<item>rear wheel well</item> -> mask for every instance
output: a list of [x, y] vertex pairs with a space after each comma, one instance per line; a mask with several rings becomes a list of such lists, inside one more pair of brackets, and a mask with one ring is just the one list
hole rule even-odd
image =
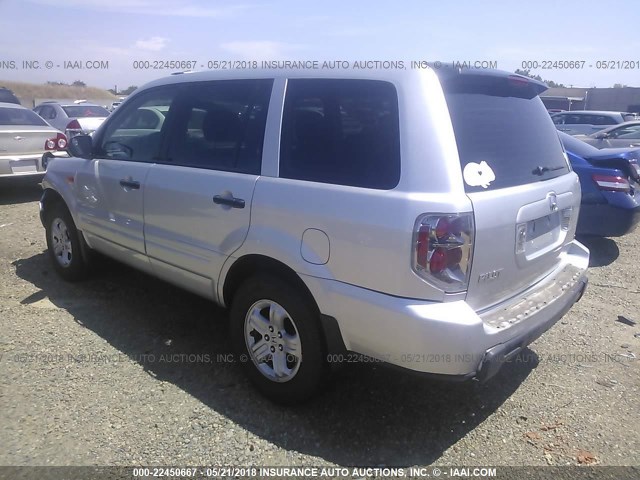
[[252, 276], [259, 273], [270, 273], [286, 281], [296, 288], [313, 307], [318, 314], [320, 313], [318, 306], [313, 296], [306, 285], [294, 270], [283, 263], [272, 258], [261, 255], [247, 255], [237, 260], [232, 266], [226, 276], [223, 288], [223, 300], [225, 305], [229, 307], [237, 290], [243, 282]]
[[64, 200], [62, 196], [56, 191], [50, 188], [44, 189], [43, 195], [41, 199], [43, 210], [45, 211], [49, 208], [56, 203], [61, 203], [68, 209]]
[[[295, 288], [314, 312], [323, 336], [325, 352], [342, 354], [347, 351], [338, 322], [335, 318], [322, 314], [310, 290], [295, 271], [282, 262], [266, 256], [253, 254], [240, 258], [234, 263], [226, 276], [223, 288], [223, 301], [226, 306], [230, 307], [236, 292], [245, 281], [255, 275], [267, 273], [283, 280]], [[332, 369], [337, 369], [341, 366], [339, 362], [335, 362], [330, 364]]]

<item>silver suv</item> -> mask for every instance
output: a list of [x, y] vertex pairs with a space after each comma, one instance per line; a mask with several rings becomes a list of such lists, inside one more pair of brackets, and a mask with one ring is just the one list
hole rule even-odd
[[538, 95], [546, 86], [533, 80], [501, 72], [411, 70], [307, 74], [297, 71], [207, 72], [174, 75], [139, 88], [92, 136], [77, 136], [70, 140], [72, 158], [55, 161], [44, 178], [41, 214], [52, 264], [64, 279], [77, 280], [87, 274], [95, 250], [230, 308], [231, 335], [240, 361], [257, 388], [275, 401], [293, 402], [310, 397], [322, 384], [332, 364], [352, 359], [355, 354], [447, 379], [490, 379], [504, 363], [554, 324], [584, 293], [589, 251], [574, 239], [581, 197], [578, 178], [571, 170], [553, 125]]

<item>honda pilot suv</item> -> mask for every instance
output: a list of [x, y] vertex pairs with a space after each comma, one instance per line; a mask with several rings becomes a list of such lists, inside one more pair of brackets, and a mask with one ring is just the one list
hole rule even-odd
[[[501, 71], [435, 70], [337, 72], [264, 71], [183, 73], [150, 83], [132, 94], [91, 137], [80, 135], [70, 139], [71, 158], [56, 160], [46, 173], [40, 206], [49, 255], [57, 272], [69, 282], [86, 276], [94, 250], [228, 307], [236, 358], [260, 392], [279, 402], [297, 402], [317, 393], [332, 365], [355, 354], [446, 379], [490, 379], [504, 363], [549, 328], [583, 295], [590, 252], [574, 239], [581, 198], [578, 178], [571, 170], [556, 131], [538, 95], [546, 86], [533, 80]], [[145, 118], [164, 116], [164, 122], [145, 122]]]

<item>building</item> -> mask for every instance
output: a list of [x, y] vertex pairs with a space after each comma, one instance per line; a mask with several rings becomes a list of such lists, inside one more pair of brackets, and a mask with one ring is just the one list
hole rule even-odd
[[640, 112], [640, 88], [632, 87], [622, 87], [620, 88], [550, 88], [541, 94], [542, 102], [550, 109], [575, 110], [596, 110], [613, 111]]

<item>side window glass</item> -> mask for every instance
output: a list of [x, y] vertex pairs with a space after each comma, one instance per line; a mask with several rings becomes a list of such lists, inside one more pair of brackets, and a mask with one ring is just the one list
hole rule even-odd
[[554, 124], [559, 125], [561, 125], [565, 123], [565, 120], [566, 116], [564, 115], [557, 115], [552, 118]]
[[52, 107], [48, 106], [44, 106], [39, 110], [39, 114], [46, 120], [54, 119], [55, 117], [55, 111]]
[[636, 139], [640, 139], [640, 125], [635, 126], [631, 126], [618, 129], [614, 130], [615, 131], [610, 132], [610, 138]]
[[175, 121], [171, 126], [168, 156], [168, 162], [184, 166], [252, 174], [260, 174], [262, 154], [267, 112], [273, 80], [241, 80], [215, 81], [190, 85], [180, 96], [176, 103]]
[[394, 86], [387, 82], [367, 80], [337, 80], [295, 79], [288, 82], [283, 121], [280, 157], [280, 176], [285, 178], [377, 189], [392, 189], [398, 184], [400, 177], [400, 149], [397, 93]]
[[615, 125], [616, 123], [613, 118], [607, 116], [601, 115], [596, 115], [591, 118], [593, 118], [592, 123], [594, 125]]
[[116, 114], [109, 124], [99, 144], [96, 156], [103, 158], [146, 162], [157, 160], [160, 153], [161, 136], [165, 122], [178, 90], [177, 85], [155, 89], [141, 94]]

